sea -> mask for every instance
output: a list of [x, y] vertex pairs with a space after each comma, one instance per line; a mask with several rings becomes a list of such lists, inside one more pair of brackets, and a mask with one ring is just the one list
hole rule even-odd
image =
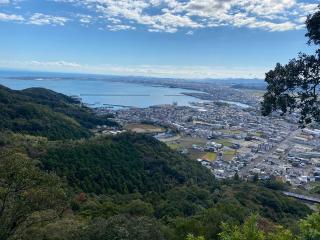
[[81, 98], [83, 103], [84, 103], [91, 107], [102, 107], [104, 106], [116, 109], [126, 107], [134, 107], [145, 108], [150, 106], [175, 103], [181, 106], [190, 106], [190, 103], [202, 101], [196, 98], [181, 94], [184, 92], [198, 92], [184, 89], [164, 87], [130, 83], [118, 81], [113, 81], [111, 76], [106, 79], [100, 76], [88, 75], [34, 72], [12, 71], [0, 71], [0, 84], [14, 90], [19, 90], [34, 87], [46, 88], [70, 96], [76, 96]]

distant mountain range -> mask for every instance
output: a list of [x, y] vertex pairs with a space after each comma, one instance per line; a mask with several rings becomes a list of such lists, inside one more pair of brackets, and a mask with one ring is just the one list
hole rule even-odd
[[21, 79], [29, 79], [42, 78], [49, 79], [47, 78], [56, 79], [79, 79], [83, 78], [87, 80], [90, 79], [94, 80], [96, 79], [101, 80], [106, 79], [104, 80], [123, 81], [148, 81], [152, 82], [156, 81], [171, 82], [179, 82], [183, 81], [194, 82], [215, 83], [232, 84], [264, 84], [262, 79], [252, 78], [254, 79], [238, 78], [221, 78], [217, 79], [207, 78], [200, 79], [178, 78], [150, 77], [144, 76], [125, 76], [111, 75], [91, 74], [69, 73], [47, 72], [28, 71], [16, 70], [8, 70], [0, 69], [0, 77], [8, 78]]

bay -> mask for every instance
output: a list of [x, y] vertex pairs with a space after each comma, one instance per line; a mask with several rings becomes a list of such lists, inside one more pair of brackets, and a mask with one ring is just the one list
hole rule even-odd
[[179, 105], [184, 106], [190, 106], [191, 102], [199, 101], [199, 99], [189, 96], [183, 95], [182, 92], [197, 92], [188, 90], [176, 88], [171, 88], [160, 86], [154, 86], [121, 82], [116, 82], [97, 78], [87, 77], [80, 75], [78, 76], [70, 74], [37, 73], [19, 72], [0, 72], [0, 84], [15, 90], [19, 90], [34, 87], [46, 88], [70, 96], [77, 96], [81, 97], [82, 101], [92, 107], [98, 107], [111, 105], [117, 108], [124, 106], [136, 107], [143, 108], [155, 105], [166, 104], [171, 104], [175, 102]]

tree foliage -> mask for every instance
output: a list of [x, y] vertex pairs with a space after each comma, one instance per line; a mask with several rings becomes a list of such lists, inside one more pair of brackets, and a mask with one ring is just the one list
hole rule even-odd
[[99, 240], [103, 239], [114, 240], [151, 240], [165, 240], [164, 234], [161, 230], [160, 224], [153, 219], [146, 217], [133, 217], [129, 215], [116, 215], [106, 220], [99, 218], [94, 220], [80, 235], [78, 239], [83, 240]]
[[56, 93], [52, 91], [44, 89], [28, 89], [20, 91], [13, 91], [0, 85], [0, 114], [1, 118], [0, 125], [0, 130], [9, 130], [14, 132], [46, 137], [51, 140], [64, 139], [76, 139], [88, 137], [92, 135], [89, 129], [94, 127], [97, 125], [115, 125], [115, 123], [109, 120], [107, 116], [103, 117], [95, 115], [91, 109], [79, 106], [79, 103], [64, 95]]
[[300, 221], [299, 229], [300, 229], [298, 234], [294, 234], [288, 229], [286, 229], [281, 226], [275, 226], [274, 230], [268, 231], [264, 231], [262, 227], [259, 223], [261, 219], [258, 215], [253, 215], [247, 219], [243, 225], [232, 225], [224, 223], [222, 225], [223, 231], [219, 235], [221, 240], [316, 240], [320, 239], [320, 212], [315, 212], [307, 217], [307, 218]]
[[320, 43], [320, 10], [312, 15], [308, 16], [306, 23], [307, 29], [306, 37], [310, 38], [309, 39], [308, 43], [310, 44], [314, 43], [313, 44], [319, 45]]
[[53, 171], [62, 177], [66, 177], [70, 185], [76, 189], [87, 192], [93, 192], [98, 194], [115, 192], [122, 193], [132, 193], [136, 191], [143, 193], [150, 191], [160, 192], [168, 190], [173, 186], [190, 182], [207, 185], [214, 182], [214, 177], [198, 163], [182, 156], [175, 152], [170, 150], [165, 144], [161, 143], [153, 138], [142, 135], [134, 135], [126, 134], [114, 138], [106, 137], [96, 138], [85, 141], [78, 141], [59, 144], [48, 151], [41, 159], [45, 170]]
[[195, 237], [193, 234], [188, 234], [187, 238], [185, 239], [188, 240], [204, 240], [206, 239], [202, 236]]
[[247, 219], [246, 222], [241, 227], [237, 226], [231, 226], [225, 223], [222, 223], [222, 227], [223, 231], [219, 234], [221, 240], [265, 240], [265, 236], [264, 232], [259, 229], [257, 220], [258, 216], [254, 215]]
[[[297, 58], [291, 60], [288, 64], [282, 65], [278, 63], [275, 68], [267, 73], [265, 80], [268, 84], [262, 105], [262, 113], [268, 116], [271, 112], [279, 110], [282, 114], [291, 113], [297, 110], [300, 112], [300, 123], [303, 125], [307, 125], [313, 121], [320, 122], [320, 104], [319, 95], [320, 73], [320, 50], [317, 50], [315, 54], [311, 55], [301, 53]], [[309, 16], [306, 22], [308, 32], [306, 35], [309, 39], [309, 43], [320, 44], [320, 10], [312, 15]]]
[[301, 240], [313, 240], [320, 239], [320, 211], [309, 216], [305, 219], [301, 220], [300, 224], [301, 234]]
[[[0, 239], [43, 240], [92, 240], [109, 239], [140, 240], [154, 239], [179, 240], [218, 240], [221, 232], [227, 235], [227, 225], [240, 236], [247, 237], [265, 236], [267, 240], [289, 240], [291, 232], [282, 228], [278, 228], [272, 232], [265, 230], [276, 224], [293, 227], [297, 226], [298, 219], [306, 217], [311, 211], [303, 204], [282, 195], [281, 191], [284, 187], [273, 179], [266, 181], [247, 182], [237, 178], [220, 182], [214, 179], [212, 174], [198, 163], [187, 158], [170, 149], [164, 144], [149, 136], [134, 134], [124, 134], [113, 137], [94, 137], [80, 140], [64, 139], [64, 141], [53, 141], [44, 137], [33, 136], [6, 131], [0, 133], [0, 208]], [[50, 111], [72, 118], [57, 110], [61, 107], [67, 109], [65, 96], [56, 95], [41, 89], [33, 89], [22, 91], [36, 102]], [[313, 216], [305, 219], [301, 232], [308, 236], [317, 236], [317, 218]], [[27, 111], [18, 112], [16, 105], [6, 105], [8, 111], [21, 116], [27, 124], [34, 120], [34, 114]], [[245, 221], [247, 217], [257, 212], [265, 221], [262, 229], [260, 219], [255, 226], [253, 221]], [[48, 128], [45, 136], [57, 136], [53, 128]], [[55, 174], [63, 178], [68, 185], [68, 196], [60, 179]], [[36, 116], [42, 122], [47, 116], [40, 114]], [[8, 98], [15, 101], [16, 96], [9, 94]], [[0, 119], [7, 120], [6, 115], [0, 115]], [[66, 124], [71, 126], [75, 118]], [[7, 102], [5, 97], [0, 102]]]
[[4, 240], [18, 238], [29, 227], [39, 223], [51, 221], [59, 216], [66, 207], [66, 202], [67, 196], [62, 185], [56, 176], [42, 172], [41, 170], [34, 166], [31, 160], [20, 154], [10, 154], [6, 156], [1, 156], [0, 163], [0, 239]]

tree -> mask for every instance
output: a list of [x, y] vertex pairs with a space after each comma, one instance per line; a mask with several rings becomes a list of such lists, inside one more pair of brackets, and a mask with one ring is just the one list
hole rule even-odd
[[85, 221], [80, 218], [75, 217], [71, 216], [66, 216], [68, 217], [63, 217], [56, 220], [45, 225], [45, 226], [41, 225], [41, 227], [38, 226], [28, 229], [21, 239], [25, 240], [71, 240], [80, 239], [79, 233], [82, 233], [87, 226]]
[[[296, 110], [300, 112], [300, 121], [301, 125], [306, 125], [314, 121], [316, 122], [320, 122], [320, 101], [319, 96], [320, 74], [320, 49], [318, 49], [314, 55], [309, 55], [301, 53], [299, 54], [298, 58], [292, 59], [287, 65], [276, 64], [275, 69], [266, 73], [267, 91], [264, 95], [264, 99], [262, 103], [262, 111], [263, 115], [269, 115], [271, 112], [279, 110], [282, 114], [291, 113]], [[306, 35], [309, 39], [308, 43], [311, 44], [320, 45], [320, 10], [307, 18], [306, 24], [308, 32]]]
[[139, 200], [134, 200], [127, 204], [122, 211], [127, 214], [129, 214], [133, 216], [153, 216], [154, 214], [154, 210], [152, 205], [148, 203], [143, 202], [142, 200], [138, 199]]
[[240, 179], [238, 172], [236, 172], [233, 178], [234, 181], [238, 182]]
[[79, 233], [79, 237], [74, 239], [85, 240], [99, 240], [103, 239], [110, 240], [151, 240], [164, 240], [165, 238], [162, 231], [162, 227], [159, 223], [152, 219], [145, 217], [135, 217], [128, 215], [116, 215], [108, 219], [98, 218], [93, 220], [89, 225], [85, 231]]
[[320, 213], [319, 211], [316, 213], [314, 213], [310, 215], [305, 219], [300, 221], [301, 240], [316, 240], [320, 239]]
[[45, 173], [40, 170], [25, 156], [21, 154], [16, 153], [14, 154], [8, 154], [5, 156], [0, 156], [0, 239], [2, 240], [19, 238], [20, 235], [23, 235], [25, 230], [37, 224], [49, 222], [57, 217], [62, 213], [66, 206], [66, 195], [63, 186], [57, 177], [51, 174]]
[[270, 240], [294, 240], [296, 239], [293, 235], [291, 231], [283, 228], [281, 227], [280, 227], [273, 233], [271, 233], [269, 234], [267, 239]]
[[255, 183], [257, 183], [259, 180], [259, 176], [256, 172], [253, 176], [252, 182], [253, 181]]
[[306, 23], [308, 32], [307, 30], [306, 36], [309, 38], [308, 44], [309, 42], [309, 44], [313, 43], [317, 45], [319, 45], [320, 43], [320, 29], [319, 31], [320, 25], [320, 10], [312, 15], [308, 16]]
[[223, 223], [222, 226], [223, 231], [219, 234], [221, 240], [266, 240], [265, 235], [263, 231], [258, 228], [258, 217], [257, 215], [253, 215], [247, 219], [245, 223], [241, 227], [237, 226], [231, 226], [228, 224]]
[[190, 234], [189, 233], [186, 239], [187, 240], [204, 240], [206, 239], [202, 236], [195, 237], [194, 235]]
[[[284, 228], [280, 226], [276, 227], [273, 231], [264, 231], [260, 228], [262, 228], [262, 219], [257, 215], [253, 215], [248, 218], [242, 226], [233, 226], [224, 223], [222, 227], [223, 231], [219, 235], [221, 240], [294, 240], [296, 239], [293, 235], [291, 231]], [[319, 238], [313, 238], [309, 240], [318, 239]]]

